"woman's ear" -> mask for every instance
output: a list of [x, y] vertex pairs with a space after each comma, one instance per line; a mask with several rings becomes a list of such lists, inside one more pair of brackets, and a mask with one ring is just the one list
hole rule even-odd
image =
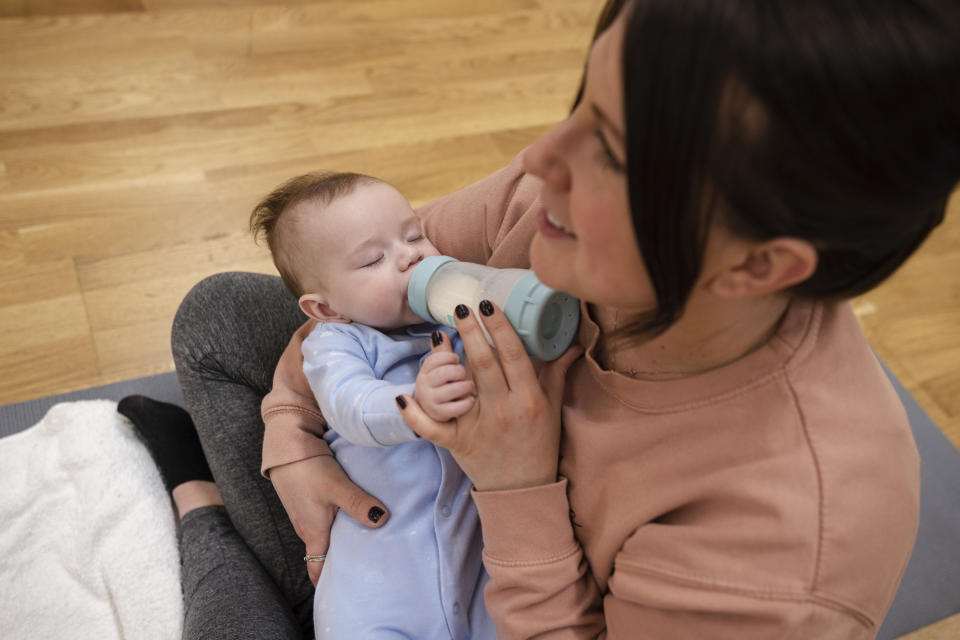
[[761, 295], [786, 289], [809, 278], [815, 271], [818, 260], [817, 251], [810, 242], [798, 238], [783, 237], [748, 246], [747, 251], [741, 254], [736, 262], [727, 266], [710, 281], [708, 287], [716, 295], [725, 299], [732, 300]]
[[320, 322], [330, 322], [349, 323], [350, 320], [342, 316], [332, 308], [329, 305], [326, 299], [320, 294], [313, 293], [302, 295], [299, 299], [299, 305], [302, 311], [309, 317]]

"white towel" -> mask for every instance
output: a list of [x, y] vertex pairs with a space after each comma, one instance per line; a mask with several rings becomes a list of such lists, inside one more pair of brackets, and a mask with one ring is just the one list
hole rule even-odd
[[0, 614], [0, 636], [9, 640], [41, 638], [140, 639], [180, 638], [183, 614], [175, 520], [172, 508], [158, 472], [144, 445], [137, 439], [129, 422], [116, 412], [116, 401], [97, 400], [55, 404], [41, 421], [25, 431], [0, 439]]

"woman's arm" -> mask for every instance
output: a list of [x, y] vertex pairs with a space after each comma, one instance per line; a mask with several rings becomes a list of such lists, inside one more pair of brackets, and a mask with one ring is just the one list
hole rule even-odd
[[261, 473], [269, 479], [272, 468], [317, 456], [333, 456], [322, 436], [326, 424], [307, 381], [303, 374], [301, 348], [304, 339], [309, 335], [317, 322], [309, 320], [297, 330], [281, 356], [274, 374], [272, 390], [262, 399], [261, 412], [265, 427], [262, 454]]
[[484, 564], [490, 576], [485, 592], [486, 607], [494, 620], [500, 638], [552, 637], [551, 634], [563, 632], [563, 638], [596, 638], [606, 629], [601, 596], [580, 544], [574, 536], [566, 490], [567, 481], [561, 481], [526, 489], [498, 491], [472, 491], [480, 515], [484, 544]]
[[492, 305], [484, 323], [496, 346], [496, 353], [488, 344], [478, 320], [466, 308], [459, 308], [456, 321], [477, 389], [477, 398], [470, 412], [448, 424], [432, 421], [413, 398], [405, 398], [404, 418], [416, 433], [449, 450], [475, 486], [473, 496], [479, 510], [484, 538], [484, 560], [491, 578], [484, 596], [501, 638], [528, 637], [563, 629], [569, 637], [596, 637], [604, 628], [601, 597], [570, 523], [565, 481], [558, 482], [558, 468], [561, 410], [566, 372], [583, 351], [577, 345], [536, 373], [520, 340], [500, 309]]
[[[603, 638], [621, 640], [637, 638], [736, 638], [740, 640], [766, 640], [770, 638], [815, 638], [829, 640], [866, 640], [875, 636], [881, 620], [871, 618], [842, 601], [825, 597], [799, 585], [794, 591], [761, 587], [747, 588], [730, 575], [706, 576], [680, 574], [664, 567], [680, 565], [698, 552], [690, 547], [690, 535], [679, 537], [667, 526], [642, 527], [624, 542], [614, 561], [614, 569], [602, 598], [580, 544], [575, 540], [568, 513], [565, 479], [550, 485], [515, 491], [473, 492], [483, 526], [484, 564], [491, 577], [485, 591], [486, 607], [496, 623], [499, 638]], [[705, 531], [700, 538], [710, 545], [713, 538]], [[665, 550], [671, 557], [650, 552], [650, 548]]]
[[523, 170], [521, 151], [506, 167], [475, 183], [421, 207], [417, 211], [423, 223], [426, 235], [441, 253], [464, 261], [504, 268], [510, 267], [529, 268], [529, 247], [536, 229], [535, 212], [539, 205], [540, 181]]

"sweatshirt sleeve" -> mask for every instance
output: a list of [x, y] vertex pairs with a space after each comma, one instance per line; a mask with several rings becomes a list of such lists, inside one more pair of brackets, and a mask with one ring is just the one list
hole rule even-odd
[[269, 477], [269, 470], [275, 467], [322, 455], [333, 455], [322, 436], [326, 424], [302, 371], [301, 344], [317, 323], [311, 320], [302, 325], [295, 333], [282, 355], [275, 370], [272, 390], [263, 397], [261, 411], [264, 427], [261, 472], [264, 477]]
[[487, 608], [496, 625], [498, 638], [596, 638], [605, 628], [600, 591], [590, 571], [581, 546], [574, 536], [566, 490], [566, 478], [555, 483], [526, 489], [482, 492], [473, 490], [472, 495], [480, 517], [484, 543], [483, 560], [490, 578], [484, 593]]
[[366, 350], [357, 335], [322, 326], [313, 332], [303, 344], [304, 356], [303, 371], [322, 413], [327, 419], [329, 427], [346, 440], [356, 445], [382, 447], [415, 440], [416, 436], [406, 423], [396, 405], [395, 396], [402, 394], [413, 395], [415, 383], [394, 384], [378, 378], [367, 356]]
[[631, 535], [617, 554], [607, 588], [601, 593], [571, 525], [566, 478], [556, 483], [527, 489], [472, 493], [480, 517], [484, 542], [483, 559], [490, 579], [485, 588], [485, 602], [501, 639], [551, 638], [578, 639], [607, 638], [612, 640], [641, 639], [731, 637], [746, 640], [777, 638], [870, 639], [877, 632], [877, 621], [840, 601], [830, 599], [801, 588], [793, 592], [741, 588], [720, 575], [712, 580], [678, 574], [658, 566], [662, 559], [648, 557]]
[[489, 265], [500, 268], [514, 267], [529, 268], [529, 247], [536, 229], [535, 211], [539, 206], [540, 181], [523, 170], [522, 151], [510, 164], [477, 182], [419, 208], [417, 212], [423, 222], [425, 233], [441, 254], [451, 256], [463, 261]]

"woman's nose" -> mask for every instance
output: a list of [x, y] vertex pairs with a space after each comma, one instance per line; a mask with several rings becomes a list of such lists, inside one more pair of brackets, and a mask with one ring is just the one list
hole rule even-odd
[[526, 171], [540, 178], [553, 189], [559, 191], [564, 191], [570, 188], [570, 173], [565, 154], [564, 139], [568, 122], [564, 121], [559, 124], [535, 141], [525, 152], [523, 158], [523, 166]]

